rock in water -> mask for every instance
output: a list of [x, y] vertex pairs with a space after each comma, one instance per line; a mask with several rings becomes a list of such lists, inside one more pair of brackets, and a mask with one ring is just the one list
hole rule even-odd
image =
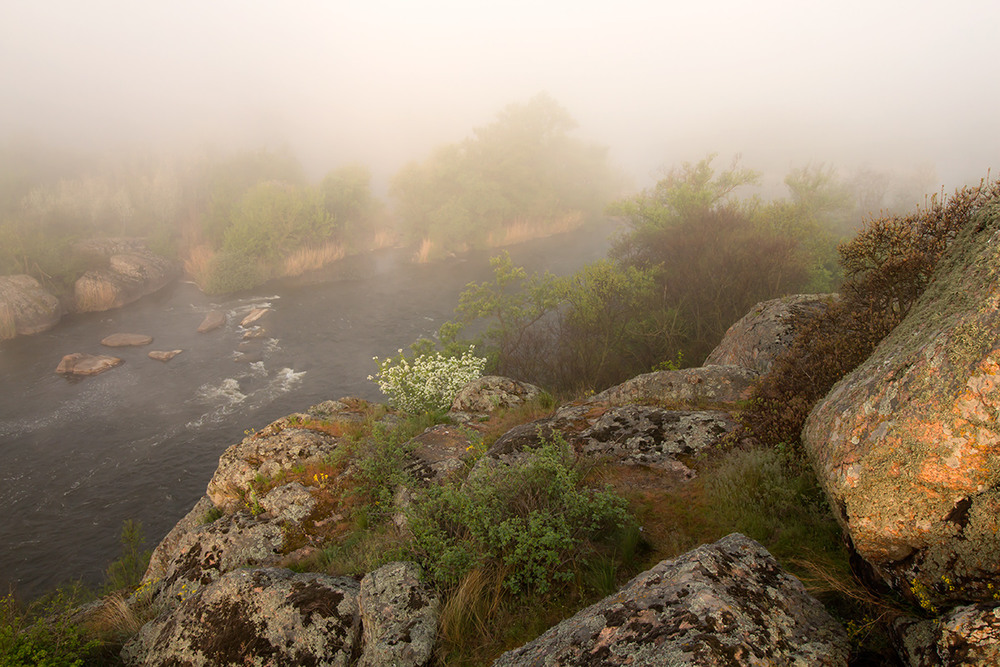
[[220, 311], [210, 311], [205, 317], [197, 329], [197, 333], [205, 333], [221, 327], [226, 323], [226, 314]]
[[240, 326], [245, 328], [248, 327], [259, 320], [272, 310], [269, 308], [255, 308], [240, 321]]
[[178, 350], [166, 351], [155, 350], [148, 353], [149, 358], [163, 362], [169, 361], [170, 360], [182, 352], [184, 350], [176, 349]]
[[74, 299], [77, 312], [97, 312], [119, 307], [159, 290], [171, 281], [176, 274], [176, 268], [171, 262], [144, 249], [110, 256], [108, 268], [88, 271], [78, 278], [74, 286]]
[[58, 299], [46, 291], [32, 276], [21, 275], [0, 276], [0, 340], [12, 338], [17, 335], [29, 335], [48, 330], [58, 322], [63, 312]]
[[149, 344], [154, 340], [151, 336], [141, 334], [117, 333], [108, 336], [101, 340], [101, 344], [106, 346], [113, 347], [141, 346]]
[[732, 534], [711, 545], [702, 546], [673, 560], [666, 560], [636, 577], [618, 592], [576, 614], [524, 646], [500, 656], [493, 667], [548, 665], [574, 666], [595, 665], [630, 665], [634, 667], [665, 667], [675, 665], [847, 665], [850, 650], [846, 632], [805, 589], [799, 580], [784, 572], [764, 547], [740, 534]]
[[56, 373], [71, 375], [97, 375], [124, 362], [119, 358], [103, 355], [93, 355], [82, 353], [73, 353], [64, 356], [57, 367]]
[[747, 314], [728, 329], [722, 340], [705, 361], [704, 365], [735, 365], [752, 369], [762, 374], [769, 372], [775, 360], [793, 343], [798, 332], [795, 327], [796, 318], [822, 312], [835, 300], [836, 295], [830, 294], [814, 295], [794, 295], [759, 303]]
[[1000, 381], [1000, 203], [980, 212], [962, 231], [940, 261], [930, 285], [899, 326], [887, 336], [867, 360], [837, 384], [809, 415], [802, 440], [824, 489], [858, 553], [897, 591], [931, 611], [938, 606], [993, 600], [1000, 571]]

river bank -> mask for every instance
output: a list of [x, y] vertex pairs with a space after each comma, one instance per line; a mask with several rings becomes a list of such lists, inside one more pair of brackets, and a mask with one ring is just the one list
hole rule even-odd
[[[118, 534], [125, 519], [141, 520], [149, 543], [154, 545], [202, 494], [220, 453], [252, 425], [268, 422], [303, 406], [349, 395], [380, 400], [378, 388], [365, 378], [373, 371], [371, 357], [391, 354], [450, 319], [458, 296], [467, 283], [490, 278], [489, 253], [479, 252], [427, 265], [410, 264], [405, 250], [391, 249], [344, 259], [309, 277], [272, 283], [253, 293], [224, 298], [208, 298], [190, 283], [177, 282], [131, 305], [110, 312], [69, 315], [50, 331], [0, 343], [0, 505], [6, 517], [0, 526], [0, 587], [12, 586], [28, 598], [69, 579], [100, 582], [105, 567], [119, 553]], [[510, 247], [514, 261], [533, 271], [571, 272], [607, 253], [612, 225]], [[70, 382], [53, 373], [63, 353], [100, 351], [100, 339], [119, 330], [153, 335], [155, 349], [185, 349], [167, 364], [147, 358], [145, 348], [123, 349], [124, 364], [100, 376]], [[238, 322], [251, 308], [269, 305], [275, 312], [259, 345], [257, 361], [238, 362], [242, 335]], [[226, 327], [206, 334], [195, 333], [206, 312], [217, 309], [229, 314]]]

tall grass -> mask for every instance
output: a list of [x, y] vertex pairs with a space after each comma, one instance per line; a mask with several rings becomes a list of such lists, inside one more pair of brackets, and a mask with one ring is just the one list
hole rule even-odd
[[491, 231], [487, 240], [487, 246], [493, 248], [507, 246], [575, 230], [582, 226], [584, 220], [582, 212], [576, 211], [564, 215], [553, 220], [517, 220], [498, 230]]
[[298, 249], [284, 259], [282, 275], [292, 277], [301, 275], [306, 272], [318, 269], [329, 263], [344, 257], [347, 252], [342, 244], [334, 242], [327, 242], [317, 246], [306, 246]]

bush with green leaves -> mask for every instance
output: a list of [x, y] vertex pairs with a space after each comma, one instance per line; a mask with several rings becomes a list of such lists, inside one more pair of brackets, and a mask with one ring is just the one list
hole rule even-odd
[[815, 404], [842, 378], [865, 360], [885, 337], [902, 321], [930, 283], [940, 258], [965, 226], [973, 222], [977, 213], [990, 204], [1000, 200], [1000, 181], [988, 182], [984, 180], [978, 186], [960, 188], [951, 197], [932, 198], [925, 207], [907, 215], [889, 215], [870, 220], [856, 237], [838, 248], [846, 280], [841, 289], [841, 298], [819, 313], [804, 313], [792, 325], [799, 333], [792, 345], [775, 363], [770, 373], [754, 386], [747, 407], [739, 417], [745, 433], [763, 444], [797, 446], [805, 420]]
[[91, 596], [80, 585], [62, 588], [33, 602], [25, 608], [21, 607], [11, 593], [0, 599], [0, 667], [71, 667], [94, 664], [100, 649], [100, 642], [89, 636], [85, 629], [71, 620], [72, 612]]
[[432, 580], [441, 588], [455, 587], [471, 569], [490, 563], [505, 572], [504, 585], [512, 592], [545, 594], [555, 582], [573, 579], [577, 567], [595, 553], [594, 545], [634, 523], [624, 499], [609, 490], [588, 488], [582, 484], [583, 473], [574, 465], [566, 444], [559, 437], [541, 446], [511, 469], [505, 466], [489, 467], [478, 470], [463, 483], [428, 488], [408, 509], [407, 518], [412, 537], [412, 556], [421, 563]]
[[487, 360], [474, 355], [474, 348], [470, 347], [462, 356], [450, 356], [440, 353], [420, 355], [409, 361], [398, 349], [399, 357], [390, 357], [380, 361], [378, 357], [373, 357], [379, 368], [378, 374], [367, 379], [377, 382], [380, 389], [389, 399], [390, 405], [407, 412], [416, 413], [448, 410], [454, 398], [463, 386], [480, 376]]

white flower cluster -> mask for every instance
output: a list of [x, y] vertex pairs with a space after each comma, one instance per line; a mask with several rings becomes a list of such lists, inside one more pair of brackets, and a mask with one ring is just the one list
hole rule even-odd
[[380, 361], [377, 356], [373, 358], [380, 368], [376, 376], [368, 376], [369, 380], [376, 381], [380, 389], [389, 399], [391, 405], [407, 412], [414, 413], [448, 409], [455, 396], [464, 385], [480, 376], [486, 364], [486, 359], [475, 356], [471, 347], [460, 357], [446, 357], [440, 353], [418, 356], [411, 361], [402, 356], [401, 348], [399, 358], [390, 358]]

